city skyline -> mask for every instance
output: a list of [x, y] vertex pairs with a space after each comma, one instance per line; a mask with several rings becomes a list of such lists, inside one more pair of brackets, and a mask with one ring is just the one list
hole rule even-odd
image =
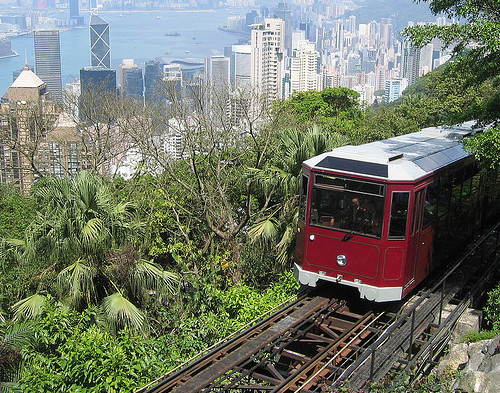
[[[358, 23], [355, 16], [344, 17], [342, 7], [331, 7], [332, 2], [324, 1], [325, 7], [317, 12], [327, 12], [333, 24], [313, 22], [299, 23], [300, 13], [296, 7], [291, 10], [289, 5], [297, 2], [277, 2], [271, 7], [260, 7], [259, 12], [252, 11], [253, 21], [260, 20], [266, 15], [273, 17], [280, 15], [284, 18], [283, 40], [285, 49], [281, 63], [287, 65], [276, 67], [274, 72], [278, 75], [274, 89], [280, 91], [269, 99], [286, 98], [294, 91], [340, 86], [352, 88], [370, 84], [373, 91], [368, 93], [368, 97], [385, 84], [377, 77], [383, 75], [380, 66], [385, 67], [385, 78], [402, 76], [402, 46], [396, 47], [396, 34], [392, 20], [388, 18], [366, 24]], [[110, 53], [114, 45], [110, 44], [109, 25], [100, 16], [91, 14], [90, 37], [91, 65], [117, 69], [122, 60], [128, 58], [136, 58], [132, 49], [129, 55], [121, 57], [119, 61], [115, 58], [112, 65]], [[232, 82], [236, 80], [235, 70], [237, 54], [233, 53], [231, 58]], [[227, 17], [227, 26], [244, 19], [245, 15]], [[359, 42], [366, 36], [372, 35], [364, 49], [359, 46]], [[297, 79], [306, 76], [312, 80], [307, 83], [298, 84]], [[230, 53], [231, 49], [220, 47], [220, 55]], [[139, 69], [144, 70], [145, 58], [137, 64]], [[249, 25], [235, 23], [243, 32]], [[377, 33], [379, 42], [373, 43], [373, 33]], [[301, 65], [302, 71], [298, 65], [307, 58], [308, 64]], [[239, 69], [242, 64], [242, 57], [238, 54]], [[430, 71], [435, 65], [431, 63], [425, 70]], [[301, 50], [297, 48], [297, 41], [302, 41]], [[257, 80], [253, 79], [253, 87], [258, 88]], [[389, 52], [380, 54], [381, 47]], [[304, 75], [304, 67], [309, 68], [308, 73]], [[251, 43], [242, 41], [242, 47]], [[318, 68], [318, 73], [314, 73], [315, 64]], [[366, 91], [359, 91], [365, 97]], [[342, 17], [336, 17], [336, 13], [340, 13]], [[349, 53], [341, 53], [348, 49]], [[304, 51], [307, 46], [307, 56]], [[249, 20], [248, 13], [245, 20]], [[389, 72], [394, 68], [396, 72]], [[210, 79], [208, 73], [205, 78]], [[429, 53], [433, 56], [432, 49]], [[171, 62], [167, 59], [164, 63]], [[205, 58], [199, 60], [204, 62]]]

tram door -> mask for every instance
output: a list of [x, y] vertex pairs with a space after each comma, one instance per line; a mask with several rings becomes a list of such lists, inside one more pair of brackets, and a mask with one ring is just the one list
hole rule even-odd
[[425, 187], [415, 192], [415, 197], [413, 205], [412, 219], [411, 224], [409, 241], [408, 245], [409, 249], [409, 253], [405, 267], [404, 284], [407, 285], [412, 283], [416, 278], [419, 256], [421, 253], [421, 233], [423, 214], [423, 209], [425, 202]]

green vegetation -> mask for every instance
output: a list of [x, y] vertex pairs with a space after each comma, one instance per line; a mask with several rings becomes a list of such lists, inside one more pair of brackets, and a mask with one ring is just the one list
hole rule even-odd
[[[134, 391], [293, 296], [298, 287], [290, 271], [292, 266], [302, 161], [343, 144], [358, 144], [412, 132], [428, 126], [478, 119], [483, 123], [499, 120], [498, 4], [490, 2], [429, 0], [432, 11], [465, 18], [469, 23], [442, 30], [436, 26], [411, 28], [406, 34], [419, 45], [438, 35], [450, 44], [458, 42], [455, 61], [423, 77], [398, 102], [362, 110], [354, 91], [343, 88], [293, 94], [289, 100], [277, 102], [270, 113], [249, 104], [252, 100], [241, 92], [236, 101], [242, 118], [239, 123], [227, 115], [227, 95], [211, 96], [212, 110], [207, 110], [203, 91], [192, 91], [193, 108], [183, 104], [174, 94], [167, 114], [153, 106], [119, 102], [108, 96], [97, 118], [78, 125], [84, 134], [94, 135], [93, 122], [99, 122], [105, 141], [90, 139], [89, 151], [95, 160], [90, 170], [69, 179], [40, 179], [28, 195], [20, 195], [8, 187], [0, 187], [0, 387], [32, 391], [124, 392]], [[98, 176], [98, 167], [109, 164], [116, 131], [123, 134], [123, 141], [133, 141], [150, 167], [141, 165], [132, 180]], [[497, 167], [500, 162], [498, 128], [494, 128], [466, 144], [488, 166]], [[173, 160], [153, 143], [169, 125], [185, 142], [183, 160]], [[414, 387], [405, 382], [373, 388], [377, 391], [445, 391], [448, 380], [431, 378]], [[493, 290], [485, 311], [494, 331], [500, 329], [500, 288]], [[481, 44], [466, 50], [467, 41]]]
[[500, 332], [496, 330], [482, 330], [478, 332], [474, 331], [467, 332], [462, 338], [461, 336], [461, 342], [472, 343], [484, 340], [492, 339], [496, 337], [500, 334]]

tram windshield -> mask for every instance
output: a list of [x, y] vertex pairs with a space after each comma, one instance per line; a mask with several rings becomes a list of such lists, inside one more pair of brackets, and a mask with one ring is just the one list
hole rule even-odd
[[333, 176], [316, 174], [313, 189], [311, 194], [310, 225], [332, 228], [350, 232], [380, 237], [382, 232], [384, 199], [385, 187], [381, 184], [361, 181]]

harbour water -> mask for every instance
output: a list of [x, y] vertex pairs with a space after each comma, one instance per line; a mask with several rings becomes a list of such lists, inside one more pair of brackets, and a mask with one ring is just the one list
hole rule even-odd
[[[213, 54], [223, 54], [224, 47], [239, 42], [243, 37], [217, 29], [226, 24], [228, 16], [244, 15], [249, 9], [228, 9], [181, 11], [156, 11], [104, 12], [99, 15], [110, 24], [111, 67], [117, 69], [123, 58], [133, 58], [140, 67], [147, 61], [158, 57], [179, 58], [195, 58], [202, 59]], [[88, 26], [89, 15], [84, 13], [86, 27], [61, 32], [61, 58], [63, 85], [79, 77], [79, 69], [90, 64], [89, 33]], [[26, 57], [30, 65], [34, 65], [34, 43], [32, 37], [19, 37], [12, 39], [12, 49], [20, 54], [16, 57], [0, 59], [0, 94], [4, 94], [12, 82], [12, 71], [23, 68]]]

